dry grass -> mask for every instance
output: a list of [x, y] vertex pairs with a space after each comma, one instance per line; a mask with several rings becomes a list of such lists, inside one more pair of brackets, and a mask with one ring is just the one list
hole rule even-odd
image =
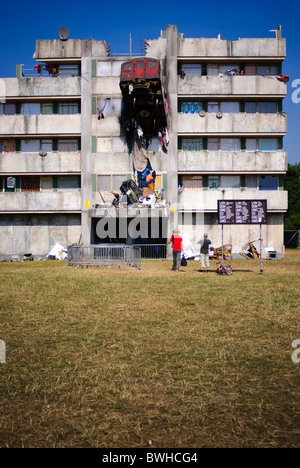
[[232, 277], [219, 276], [214, 272], [198, 274], [199, 263], [189, 261], [188, 266], [178, 273], [170, 271], [171, 261], [142, 261], [143, 270], [104, 268], [75, 269], [55, 261], [0, 264], [1, 280], [0, 338], [6, 342], [6, 363], [0, 365], [0, 447], [147, 447], [150, 439], [157, 448], [204, 447], [300, 447], [299, 412], [300, 394], [299, 377], [300, 365], [292, 362], [292, 341], [299, 338], [299, 301], [300, 251], [289, 250], [284, 260], [265, 261], [263, 275], [259, 275], [259, 263], [251, 260], [232, 260], [234, 273]]

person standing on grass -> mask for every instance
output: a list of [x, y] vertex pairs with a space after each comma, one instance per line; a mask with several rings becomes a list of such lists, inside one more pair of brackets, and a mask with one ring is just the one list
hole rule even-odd
[[208, 238], [208, 234], [204, 233], [204, 237], [200, 242], [200, 268], [201, 266], [200, 272], [204, 272], [204, 267], [206, 267], [206, 272], [208, 272], [210, 268], [209, 255], [209, 246], [211, 242]]
[[169, 241], [169, 244], [172, 243], [173, 251], [173, 263], [172, 270], [178, 271], [179, 270], [181, 254], [182, 246], [182, 238], [178, 230], [174, 230], [172, 235]]

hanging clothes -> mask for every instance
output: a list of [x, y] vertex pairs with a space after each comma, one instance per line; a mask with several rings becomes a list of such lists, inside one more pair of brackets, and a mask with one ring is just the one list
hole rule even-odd
[[145, 145], [145, 141], [144, 141], [142, 129], [138, 127], [134, 130], [133, 139], [133, 148], [132, 152], [133, 158], [133, 164], [134, 170], [139, 171], [137, 172], [142, 172], [146, 169], [148, 161], [147, 155], [147, 151]]

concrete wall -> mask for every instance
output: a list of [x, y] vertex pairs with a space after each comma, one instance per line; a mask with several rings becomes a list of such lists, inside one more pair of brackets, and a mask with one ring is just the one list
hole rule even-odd
[[42, 211], [46, 212], [51, 211], [80, 211], [81, 207], [81, 195], [79, 190], [75, 189], [66, 191], [56, 192], [47, 191], [43, 192], [0, 192], [0, 212], [20, 211], [24, 212], [29, 211], [37, 212]]
[[80, 96], [80, 85], [81, 77], [56, 77], [38, 76], [40, 77], [28, 78], [23, 77], [21, 78], [4, 78], [5, 89], [6, 97], [36, 97], [40, 96], [43, 97], [43, 101], [46, 101], [47, 97], [66, 96]]
[[79, 241], [81, 231], [80, 220], [80, 215], [46, 214], [32, 214], [28, 215], [22, 214], [16, 214], [12, 215], [1, 215], [0, 220], [0, 253], [5, 254], [18, 254], [31, 253], [34, 255], [47, 255], [51, 249], [57, 243], [65, 247]]
[[233, 199], [238, 200], [267, 199], [267, 210], [283, 211], [287, 210], [288, 204], [288, 192], [280, 190], [266, 190], [262, 191], [254, 190], [235, 190], [225, 189], [225, 191], [217, 190], [185, 190], [179, 194], [178, 201], [178, 210], [191, 210], [208, 211], [217, 212], [217, 202], [222, 199], [229, 200]]
[[265, 38], [258, 38], [240, 39], [236, 41], [231, 41], [214, 38], [185, 38], [178, 41], [179, 45], [178, 56], [205, 57], [279, 57], [285, 57], [286, 53], [286, 44], [285, 39]]
[[262, 134], [285, 134], [287, 130], [287, 120], [285, 115], [281, 114], [247, 114], [243, 113], [233, 114], [223, 114], [222, 118], [218, 118], [214, 113], [207, 113], [203, 118], [197, 114], [178, 114], [178, 132], [186, 134], [200, 133], [216, 135], [223, 134], [230, 134], [232, 138], [235, 134], [250, 135], [254, 136]]
[[109, 44], [105, 41], [98, 41], [94, 40], [86, 41], [82, 41], [79, 39], [69, 39], [66, 41], [62, 41], [59, 39], [55, 39], [51, 40], [36, 40], [36, 49], [33, 57], [37, 60], [56, 58], [59, 59], [69, 58], [67, 59], [73, 58], [80, 59], [84, 53], [82, 50], [82, 46], [84, 42], [88, 42], [91, 52], [91, 56], [96, 57], [104, 57], [109, 55]]
[[75, 134], [79, 135], [81, 131], [81, 121], [80, 114], [74, 115], [14, 115], [10, 116], [8, 115], [0, 116], [1, 133], [4, 135], [35, 135], [39, 134], [44, 135], [51, 135], [64, 134], [71, 135]]
[[20, 173], [63, 173], [80, 173], [81, 161], [81, 154], [77, 152], [56, 153], [52, 152], [47, 154], [45, 157], [41, 157], [38, 153], [32, 153], [8, 154], [2, 153], [0, 159], [0, 172], [9, 174]]
[[230, 151], [230, 152], [221, 151], [215, 152], [212, 151], [208, 152], [191, 152], [179, 151], [178, 156], [178, 170], [190, 172], [194, 171], [205, 172], [216, 172], [260, 173], [273, 171], [284, 172], [287, 170], [287, 153], [281, 151], [275, 152], [242, 152], [238, 151], [234, 152]]
[[270, 96], [275, 95], [285, 96], [287, 88], [285, 83], [281, 82], [274, 76], [269, 77], [259, 76], [186, 76], [183, 80], [178, 76], [178, 95], [196, 95], [200, 96], [233, 95], [237, 96], [237, 101], [240, 96], [266, 95]]

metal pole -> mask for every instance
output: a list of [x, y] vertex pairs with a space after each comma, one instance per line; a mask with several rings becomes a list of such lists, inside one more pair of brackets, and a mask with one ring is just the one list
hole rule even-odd
[[262, 264], [262, 224], [260, 224], [260, 275], [264, 274], [263, 273]]
[[223, 228], [224, 224], [222, 224], [222, 255], [221, 260], [223, 264]]

